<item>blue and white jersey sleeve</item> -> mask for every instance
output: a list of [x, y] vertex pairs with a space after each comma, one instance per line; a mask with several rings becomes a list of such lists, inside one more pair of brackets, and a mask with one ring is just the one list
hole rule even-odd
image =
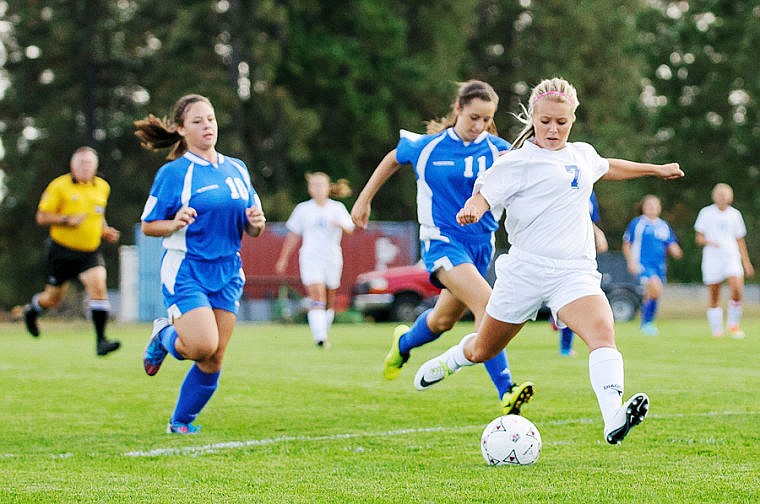
[[630, 221], [623, 235], [623, 241], [626, 243], [633, 243], [636, 229], [637, 225], [641, 219], [642, 216], [638, 216]]
[[181, 194], [177, 191], [177, 187], [182, 187], [182, 182], [181, 173], [177, 170], [172, 168], [172, 164], [166, 164], [159, 169], [155, 177], [141, 217], [142, 221], [149, 222], [160, 220], [168, 220], [173, 219], [175, 215], [182, 205], [181, 198]]

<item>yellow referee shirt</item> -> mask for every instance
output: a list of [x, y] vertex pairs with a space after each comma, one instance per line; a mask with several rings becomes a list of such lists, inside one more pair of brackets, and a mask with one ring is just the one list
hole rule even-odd
[[110, 185], [103, 179], [97, 176], [89, 183], [76, 183], [71, 173], [55, 178], [46, 188], [42, 195], [37, 210], [44, 212], [66, 215], [87, 214], [86, 219], [78, 226], [50, 225], [50, 237], [57, 243], [65, 247], [79, 251], [90, 252], [97, 250], [100, 245], [104, 226], [106, 204], [110, 193]]

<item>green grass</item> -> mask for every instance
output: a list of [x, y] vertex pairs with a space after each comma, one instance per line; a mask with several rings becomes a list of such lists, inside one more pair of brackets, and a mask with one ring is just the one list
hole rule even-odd
[[650, 416], [618, 447], [602, 441], [602, 421], [588, 378], [586, 351], [576, 339], [578, 358], [559, 358], [556, 336], [544, 321], [528, 325], [509, 348], [514, 377], [535, 381], [538, 395], [523, 411], [538, 426], [545, 444], [537, 465], [526, 467], [488, 467], [481, 457], [479, 443], [482, 427], [500, 413], [496, 395], [482, 367], [467, 369], [432, 390], [420, 394], [410, 384], [417, 365], [452, 344], [473, 326], [465, 322], [440, 340], [417, 350], [397, 381], [383, 382], [380, 367], [394, 326], [386, 324], [335, 325], [332, 334], [333, 348], [322, 352], [313, 347], [306, 325], [238, 325], [228, 352], [219, 389], [197, 421], [204, 426], [199, 436], [169, 436], [163, 432], [188, 363], [169, 359], [155, 378], [143, 375], [141, 357], [149, 325], [111, 324], [109, 336], [123, 340], [123, 349], [104, 358], [95, 358], [92, 330], [86, 322], [64, 323], [43, 319], [40, 340], [27, 336], [20, 325], [0, 324], [0, 385], [3, 395], [0, 423], [0, 502], [148, 502], [152, 503], [259, 502], [307, 503], [330, 502], [412, 503], [417, 502], [758, 502], [760, 465], [760, 319], [745, 320], [746, 341], [712, 339], [701, 316], [690, 319], [660, 321], [661, 337], [639, 336], [635, 322], [617, 325], [618, 343], [626, 363], [626, 397], [637, 391], [647, 391], [652, 401]]

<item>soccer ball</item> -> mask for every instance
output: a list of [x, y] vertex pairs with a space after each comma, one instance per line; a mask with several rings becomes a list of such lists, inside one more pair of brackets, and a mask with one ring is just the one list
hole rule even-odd
[[505, 415], [496, 418], [485, 427], [481, 439], [481, 449], [483, 457], [489, 465], [530, 465], [537, 461], [541, 452], [542, 442], [539, 431], [531, 421], [519, 415]]

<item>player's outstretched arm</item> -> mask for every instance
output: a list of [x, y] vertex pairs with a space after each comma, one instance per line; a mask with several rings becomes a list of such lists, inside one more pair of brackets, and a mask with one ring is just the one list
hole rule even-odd
[[479, 192], [467, 199], [462, 209], [461, 208], [457, 214], [456, 219], [458, 224], [463, 225], [477, 223], [486, 211], [490, 210], [490, 205], [480, 192]]
[[622, 180], [646, 176], [654, 176], [666, 179], [675, 179], [683, 177], [684, 173], [681, 169], [678, 163], [657, 164], [647, 163], [642, 163], [620, 159], [609, 158], [609, 171], [601, 178], [605, 180]]
[[382, 186], [401, 166], [398, 162], [396, 156], [396, 149], [392, 149], [383, 159], [378, 165], [363, 189], [358, 196], [350, 212], [353, 223], [358, 227], [362, 228], [366, 228], [370, 216], [372, 200]]

